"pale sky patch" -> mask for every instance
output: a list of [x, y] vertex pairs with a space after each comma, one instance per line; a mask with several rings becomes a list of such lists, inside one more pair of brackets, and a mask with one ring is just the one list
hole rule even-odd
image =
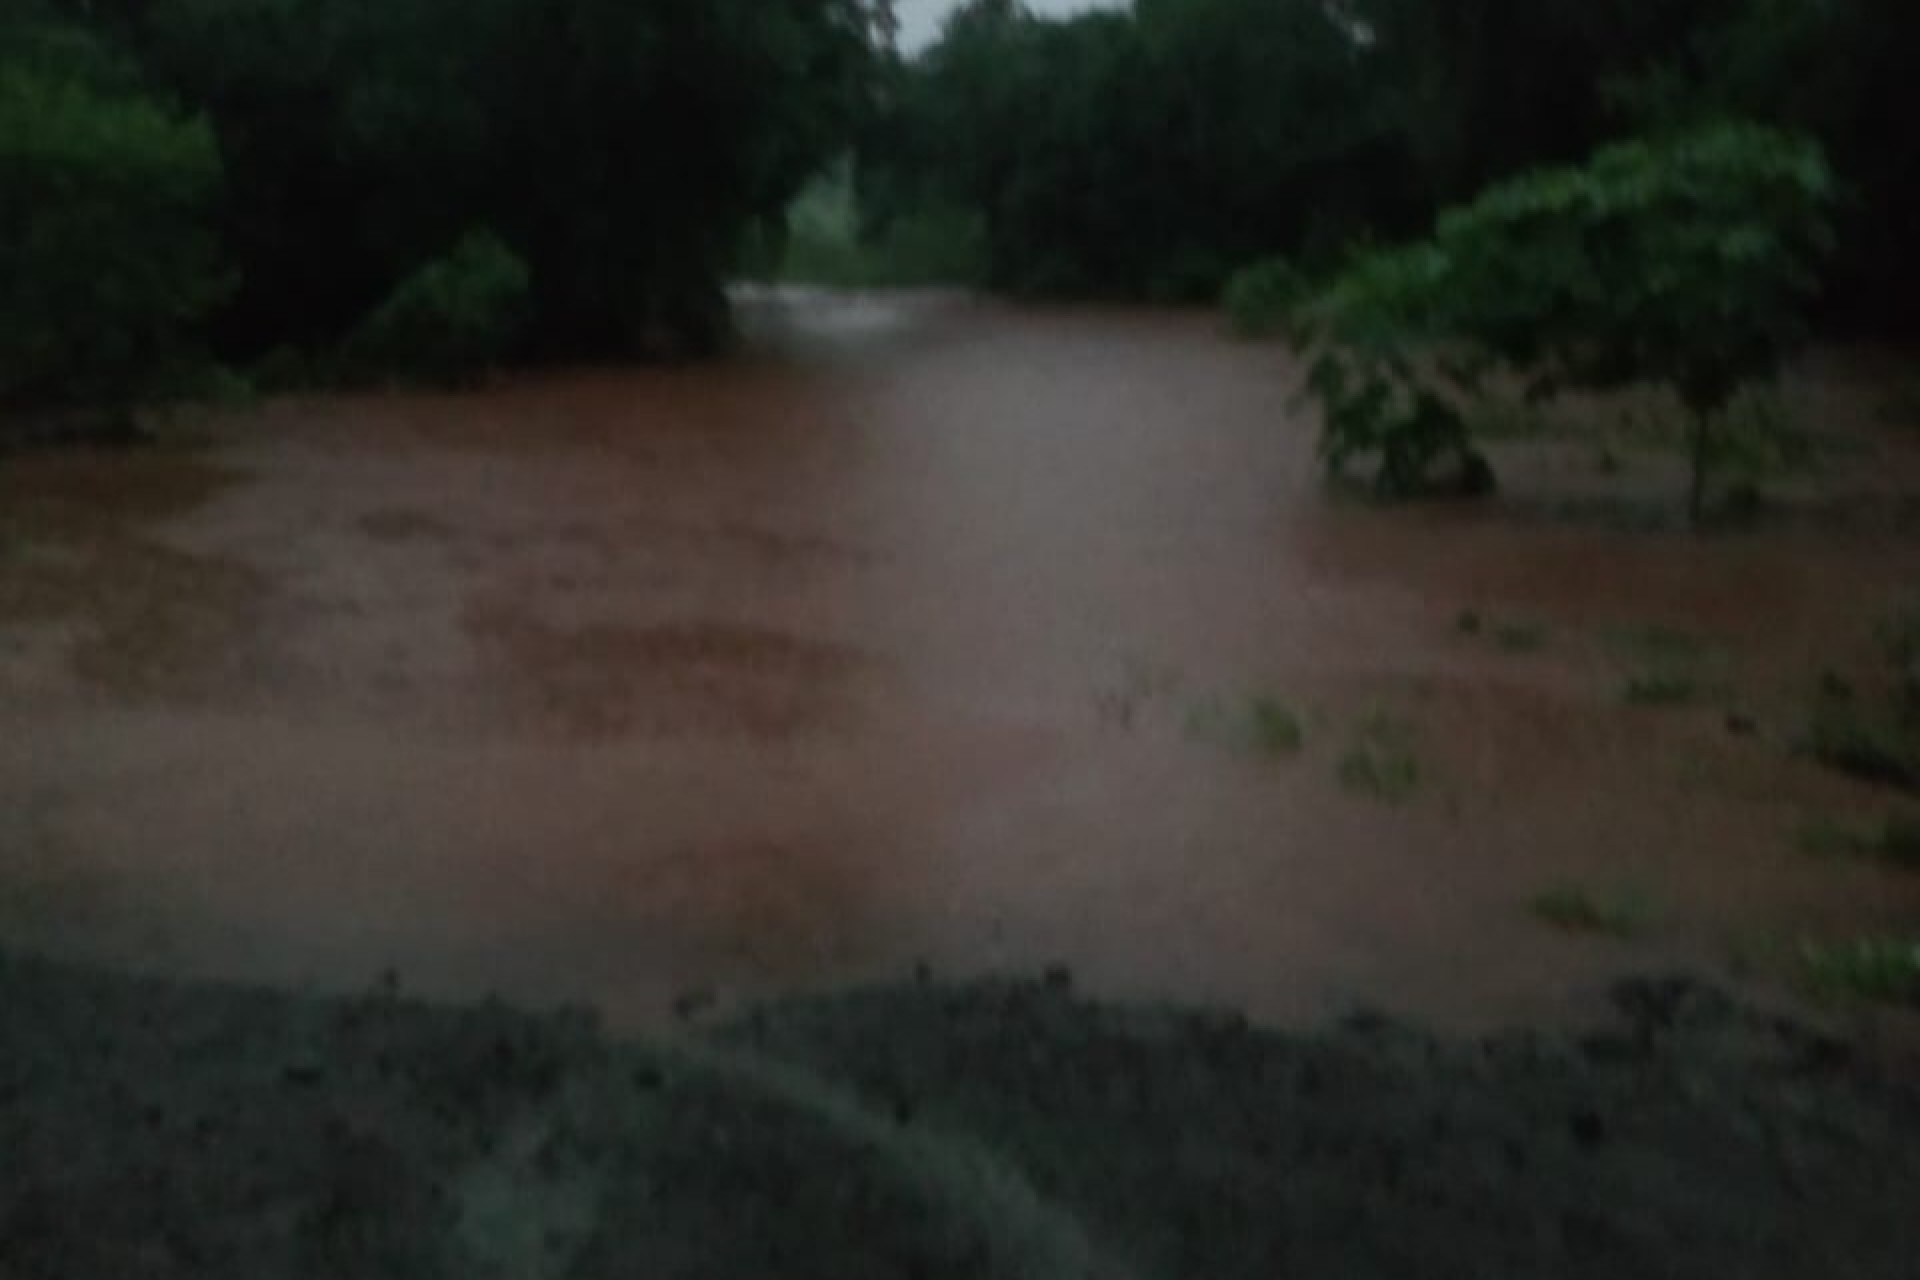
[[[898, 0], [897, 9], [901, 24], [900, 45], [905, 52], [918, 52], [936, 39], [947, 14], [958, 6], [959, 0]], [[1125, 0], [1027, 0], [1027, 7], [1038, 15], [1060, 16], [1095, 8], [1121, 8]]]

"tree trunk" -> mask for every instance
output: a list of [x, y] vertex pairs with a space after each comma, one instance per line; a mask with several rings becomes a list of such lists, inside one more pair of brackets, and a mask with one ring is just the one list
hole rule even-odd
[[1706, 413], [1694, 411], [1691, 438], [1691, 478], [1688, 505], [1688, 519], [1690, 528], [1696, 533], [1701, 530], [1705, 517], [1708, 472], [1710, 462], [1711, 428], [1710, 416]]

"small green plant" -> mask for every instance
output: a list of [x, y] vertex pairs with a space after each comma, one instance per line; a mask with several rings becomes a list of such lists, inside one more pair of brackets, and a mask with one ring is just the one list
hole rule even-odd
[[1796, 844], [1803, 853], [1816, 858], [1872, 861], [1903, 869], [1920, 870], [1920, 821], [1896, 817], [1875, 821], [1820, 816], [1807, 820], [1798, 832]]
[[1270, 698], [1261, 697], [1254, 700], [1249, 710], [1249, 730], [1255, 745], [1263, 755], [1292, 755], [1303, 749], [1305, 741], [1305, 730], [1300, 718], [1287, 706]]
[[1803, 943], [1800, 956], [1809, 982], [1817, 992], [1881, 1002], [1903, 1002], [1920, 1000], [1920, 938], [1871, 937], [1835, 944]]
[[1421, 785], [1421, 767], [1414, 748], [1413, 733], [1410, 726], [1382, 713], [1374, 713], [1363, 722], [1355, 739], [1339, 760], [1337, 771], [1342, 786], [1349, 792], [1368, 796], [1387, 803], [1401, 803], [1412, 797]]
[[1805, 753], [1832, 770], [1867, 783], [1920, 791], [1920, 747], [1909, 730], [1874, 718], [1854, 704], [1829, 704], [1819, 709], [1804, 741]]
[[1604, 637], [1607, 647], [1617, 656], [1628, 659], [1658, 662], [1694, 662], [1708, 659], [1718, 654], [1718, 645], [1694, 633], [1659, 624], [1613, 628]]
[[1282, 758], [1298, 754], [1305, 747], [1306, 731], [1303, 719], [1287, 704], [1268, 696], [1256, 696], [1240, 706], [1229, 706], [1216, 698], [1197, 705], [1188, 715], [1187, 730], [1191, 737], [1242, 752], [1270, 758]]
[[1276, 257], [1257, 262], [1234, 273], [1224, 291], [1222, 303], [1233, 331], [1241, 337], [1252, 338], [1271, 336], [1286, 329], [1293, 309], [1307, 291], [1306, 277], [1288, 258]]
[[1625, 672], [1621, 696], [1628, 705], [1655, 708], [1672, 708], [1689, 706], [1726, 696], [1730, 689], [1719, 673], [1726, 663], [1726, 652], [1700, 636], [1670, 627], [1653, 625], [1612, 629], [1604, 638], [1605, 646]]
[[1569, 885], [1555, 888], [1540, 895], [1532, 902], [1532, 911], [1541, 920], [1567, 932], [1627, 939], [1639, 936], [1650, 926], [1656, 914], [1656, 905], [1651, 895], [1637, 888], [1601, 890]]
[[1645, 707], [1682, 707], [1696, 704], [1703, 697], [1703, 688], [1698, 678], [1690, 674], [1675, 672], [1651, 672], [1630, 676], [1624, 686], [1623, 698], [1629, 705]]
[[1509, 622], [1497, 626], [1493, 632], [1494, 643], [1503, 651], [1518, 654], [1538, 652], [1546, 648], [1549, 637], [1548, 628], [1543, 624], [1528, 622]]

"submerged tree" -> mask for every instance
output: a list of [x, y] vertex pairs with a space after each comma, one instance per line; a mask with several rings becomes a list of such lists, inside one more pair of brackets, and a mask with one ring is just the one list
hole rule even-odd
[[1427, 482], [1433, 462], [1449, 452], [1472, 457], [1457, 397], [1493, 367], [1516, 372], [1536, 398], [1571, 388], [1605, 389], [1647, 383], [1672, 390], [1689, 416], [1692, 476], [1687, 509], [1696, 523], [1704, 513], [1708, 479], [1723, 447], [1726, 411], [1742, 388], [1770, 379], [1807, 332], [1806, 313], [1831, 243], [1832, 178], [1819, 146], [1805, 138], [1743, 123], [1725, 123], [1603, 148], [1587, 166], [1538, 172], [1495, 186], [1470, 204], [1442, 215], [1431, 241], [1363, 259], [1301, 311], [1305, 329], [1318, 345], [1311, 384], [1328, 411], [1324, 452], [1336, 468], [1362, 452], [1380, 454], [1380, 488], [1402, 494]]

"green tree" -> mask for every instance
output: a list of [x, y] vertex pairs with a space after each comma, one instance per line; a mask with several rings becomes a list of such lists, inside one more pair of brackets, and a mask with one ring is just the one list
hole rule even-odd
[[1538, 397], [1563, 389], [1655, 384], [1675, 392], [1690, 420], [1692, 478], [1687, 509], [1697, 522], [1704, 510], [1709, 474], [1724, 445], [1725, 412], [1741, 388], [1771, 378], [1807, 332], [1805, 314], [1831, 243], [1832, 179], [1819, 146], [1810, 140], [1748, 124], [1728, 123], [1603, 148], [1585, 167], [1539, 171], [1496, 186], [1465, 207], [1444, 213], [1430, 242], [1365, 259], [1302, 311], [1307, 329], [1320, 343], [1312, 384], [1328, 410], [1327, 457], [1336, 466], [1363, 451], [1381, 454], [1383, 488], [1415, 488], [1434, 457], [1468, 448], [1450, 390], [1469, 389], [1493, 365], [1515, 370]]
[[209, 217], [221, 183], [220, 159], [206, 124], [174, 114], [120, 81], [114, 61], [69, 33], [39, 48], [59, 47], [68, 55], [40, 66], [0, 61], [0, 283], [0, 404], [98, 403], [121, 410], [181, 366], [203, 319], [226, 295], [230, 278], [221, 265]]
[[527, 266], [528, 296], [520, 355], [622, 355], [657, 347], [708, 348], [728, 329], [722, 278], [748, 225], [785, 204], [844, 145], [870, 90], [885, 13], [865, 0], [84, 0], [47, 0], [129, 50], [150, 81], [209, 118], [227, 166], [222, 237], [244, 273], [242, 292], [218, 318], [224, 350], [245, 358], [288, 345], [328, 352], [380, 305], [398, 281], [481, 225]]

